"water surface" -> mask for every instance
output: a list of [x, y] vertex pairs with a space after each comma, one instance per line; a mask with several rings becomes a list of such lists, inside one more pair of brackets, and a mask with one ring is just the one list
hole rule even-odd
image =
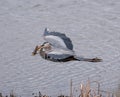
[[[33, 92], [36, 93], [40, 91], [49, 95], [55, 95], [60, 93], [67, 94], [69, 93], [69, 83], [72, 78], [74, 87], [78, 87], [82, 81], [84, 83], [88, 78], [92, 81], [95, 80], [101, 82], [101, 89], [108, 90], [112, 91], [116, 89], [120, 83], [120, 31], [120, 4], [119, 0], [105, 0], [107, 1], [93, 0], [48, 0], [0, 0], [0, 92], [8, 93], [12, 90], [17, 94], [23, 97], [31, 97]], [[44, 42], [43, 35], [44, 27], [48, 27], [51, 31], [58, 31], [64, 33], [69, 37], [70, 37], [74, 45], [74, 50], [78, 56], [89, 57], [87, 58], [99, 57], [103, 59], [103, 62], [98, 63], [94, 63], [74, 61], [70, 62], [62, 63], [58, 63], [52, 62], [42, 59], [39, 55], [35, 56], [30, 56], [35, 46]]]

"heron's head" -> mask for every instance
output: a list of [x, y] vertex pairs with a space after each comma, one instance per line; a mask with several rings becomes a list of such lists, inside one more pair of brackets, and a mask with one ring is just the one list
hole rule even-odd
[[40, 46], [40, 50], [43, 49], [44, 51], [48, 51], [51, 50], [51, 44], [49, 42], [45, 42]]
[[36, 55], [38, 51], [50, 51], [51, 49], [51, 44], [47, 42], [44, 42], [42, 45], [38, 46], [37, 45], [32, 53], [32, 55]]

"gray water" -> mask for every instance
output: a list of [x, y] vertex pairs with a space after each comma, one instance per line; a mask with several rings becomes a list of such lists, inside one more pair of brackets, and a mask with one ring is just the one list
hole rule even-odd
[[[0, 92], [6, 94], [13, 90], [17, 95], [21, 95], [23, 97], [31, 97], [32, 93], [36, 93], [40, 91], [49, 95], [57, 95], [61, 93], [65, 94], [69, 94], [69, 88], [70, 81], [72, 78], [74, 87], [78, 88], [80, 84], [86, 82], [88, 78], [92, 81], [96, 80], [101, 83], [101, 88], [105, 90], [113, 91], [117, 88], [120, 83], [120, 75], [119, 77], [120, 71], [120, 0], [0, 0]], [[64, 33], [69, 37], [70, 37], [74, 45], [74, 50], [76, 53], [76, 55], [89, 58], [98, 57], [103, 59], [103, 62], [97, 63], [93, 63], [78, 61], [73, 61], [65, 63], [57, 63], [49, 61], [42, 59], [39, 55], [33, 56], [31, 54], [35, 46], [44, 42], [43, 35], [44, 27], [48, 27], [51, 31], [58, 31]]]

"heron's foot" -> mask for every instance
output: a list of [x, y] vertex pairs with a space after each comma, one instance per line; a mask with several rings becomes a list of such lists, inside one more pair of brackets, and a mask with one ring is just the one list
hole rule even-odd
[[97, 58], [89, 59], [89, 62], [102, 62], [102, 59], [95, 57]]
[[84, 58], [83, 61], [94, 62], [102, 62], [102, 59], [95, 57], [97, 58], [91, 58], [93, 59], [88, 58]]
[[38, 45], [37, 45], [32, 53], [33, 56], [36, 55], [39, 48], [38, 49]]

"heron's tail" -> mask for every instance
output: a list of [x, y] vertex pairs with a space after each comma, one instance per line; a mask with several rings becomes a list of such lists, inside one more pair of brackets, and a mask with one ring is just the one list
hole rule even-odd
[[77, 57], [75, 55], [74, 59], [79, 61], [83, 61], [92, 62], [102, 62], [102, 59], [96, 57], [94, 58], [89, 58]]

